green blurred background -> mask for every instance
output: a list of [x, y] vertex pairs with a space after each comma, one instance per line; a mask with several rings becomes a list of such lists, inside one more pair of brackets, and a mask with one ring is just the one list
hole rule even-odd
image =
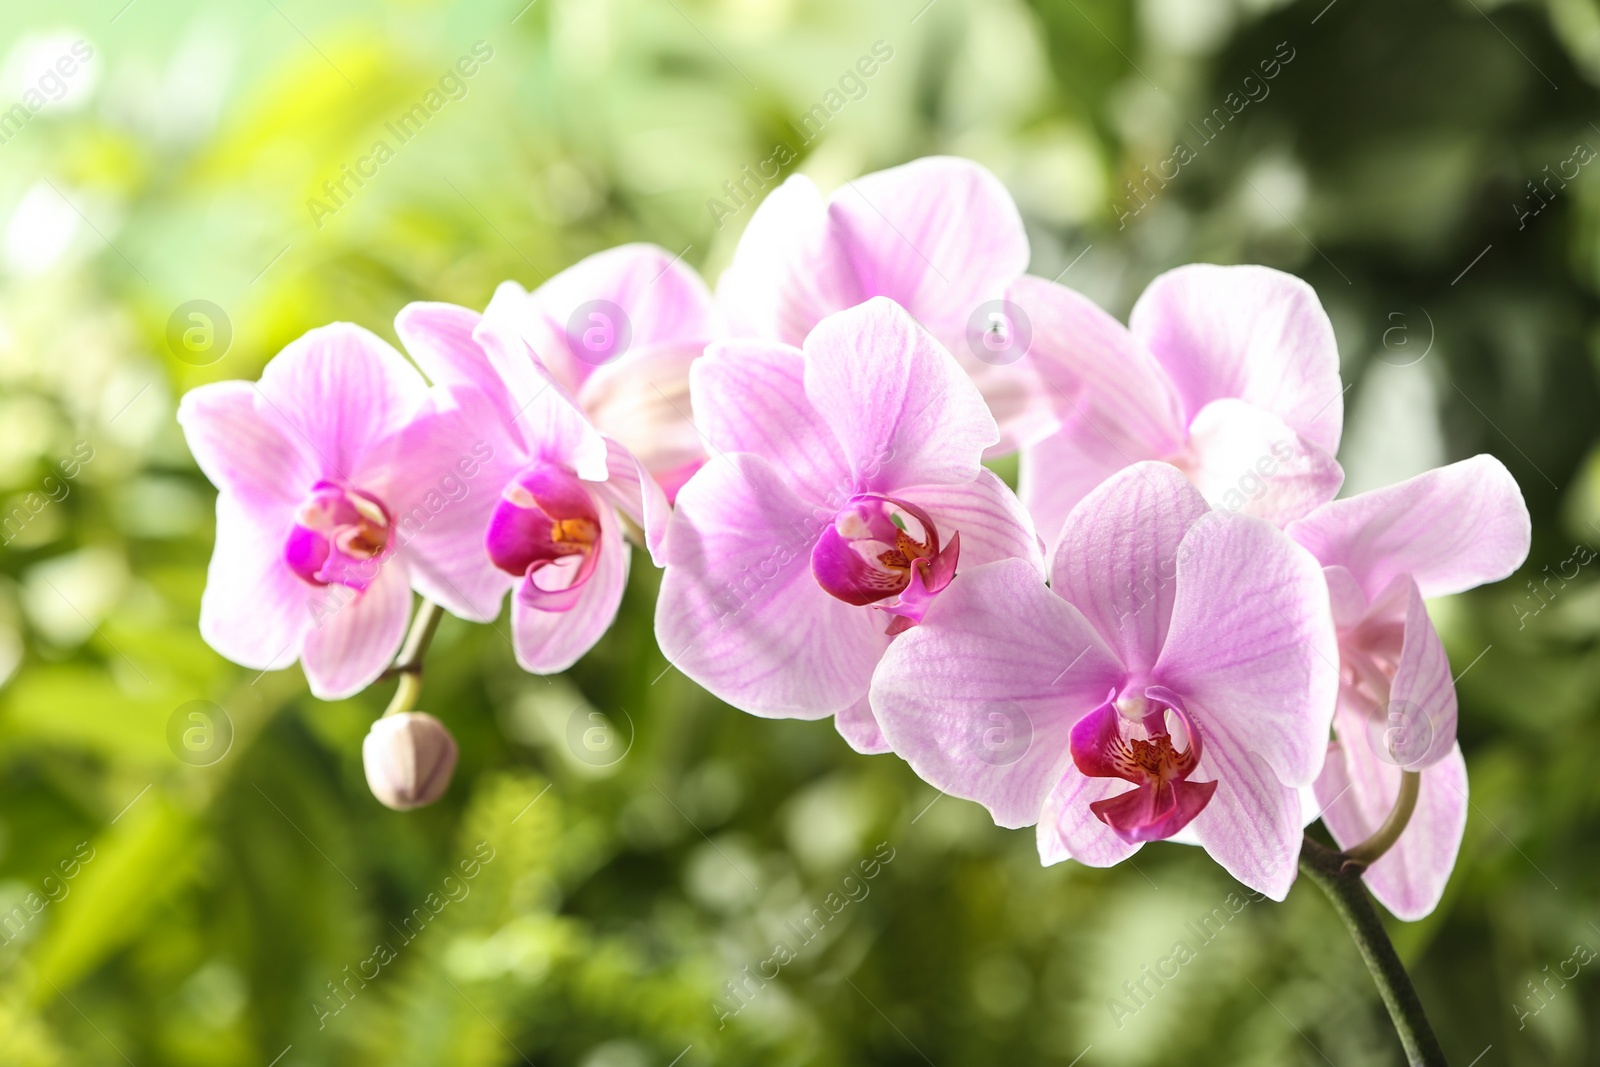
[[[0, 546], [0, 916], [23, 914], [0, 941], [0, 1065], [651, 1064], [1394, 1064], [1399, 1050], [1347, 935], [1314, 888], [1246, 908], [1130, 1020], [1107, 1005], [1237, 887], [1197, 850], [1157, 844], [1120, 869], [1039, 868], [1031, 832], [997, 830], [978, 806], [938, 796], [895, 758], [853, 755], [827, 723], [763, 722], [722, 706], [665, 665], [649, 630], [656, 574], [640, 559], [617, 627], [567, 676], [535, 679], [515, 668], [506, 626], [442, 626], [422, 699], [460, 739], [462, 763], [444, 802], [408, 816], [382, 809], [364, 787], [359, 744], [388, 687], [339, 704], [311, 700], [298, 669], [258, 677], [212, 654], [196, 633], [214, 499], [174, 425], [176, 397], [206, 380], [246, 377], [306, 328], [344, 318], [385, 333], [406, 301], [437, 298], [480, 307], [507, 276], [530, 287], [586, 254], [626, 241], [657, 242], [715, 279], [750, 213], [706, 204], [783, 144], [822, 186], [935, 151], [980, 159], [1011, 187], [1029, 223], [1036, 274], [1057, 275], [1122, 315], [1151, 276], [1183, 261], [1265, 262], [1310, 279], [1334, 319], [1348, 383], [1344, 462], [1355, 490], [1485, 450], [1506, 461], [1535, 514], [1532, 556], [1513, 580], [1434, 605], [1459, 681], [1474, 806], [1448, 897], [1429, 920], [1394, 929], [1453, 1063], [1600, 1065], [1600, 962], [1562, 984], [1580, 947], [1600, 950], [1599, 582], [1583, 554], [1599, 544], [1600, 180], [1580, 160], [1600, 144], [1600, 11], [1593, 0], [1140, 0], [472, 0], [465, 2], [63, 0], [0, 8], [0, 514], [27, 513]], [[330, 215], [307, 206], [476, 44], [492, 53], [416, 137]], [[1219, 106], [1230, 121], [1147, 206], [1125, 190]], [[791, 921], [849, 891], [857, 895], [765, 986], [751, 980]], [[169, 323], [196, 299], [227, 316], [206, 354], [169, 343]], [[856, 98], [829, 92], [878, 41], [893, 52]], [[381, 941], [398, 949], [373, 981], [351, 980]], [[830, 118], [809, 142], [791, 126], [820, 102]], [[410, 945], [397, 928], [419, 906], [438, 913]], [[470, 883], [444, 880], [487, 853]]]

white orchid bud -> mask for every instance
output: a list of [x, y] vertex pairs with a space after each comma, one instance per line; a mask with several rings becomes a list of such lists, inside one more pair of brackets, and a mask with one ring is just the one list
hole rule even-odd
[[448, 787], [458, 756], [457, 744], [447, 729], [437, 718], [421, 711], [382, 716], [375, 722], [363, 742], [363, 759], [366, 777], [373, 795], [388, 808], [403, 811], [431, 804], [442, 796]]

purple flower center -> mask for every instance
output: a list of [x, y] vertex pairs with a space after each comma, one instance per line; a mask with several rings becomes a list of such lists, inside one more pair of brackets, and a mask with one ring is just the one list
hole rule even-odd
[[860, 494], [850, 499], [823, 531], [812, 553], [812, 570], [818, 582], [829, 594], [852, 605], [875, 605], [890, 598], [899, 598], [892, 604], [879, 606], [894, 617], [887, 632], [897, 634], [920, 621], [934, 595], [943, 590], [953, 578], [959, 556], [959, 532], [942, 549], [939, 534], [930, 516], [915, 504], [875, 494]]
[[601, 551], [599, 510], [593, 495], [568, 468], [538, 460], [521, 471], [504, 489], [493, 513], [486, 536], [486, 548], [493, 563], [502, 570], [524, 578], [517, 595], [528, 606], [542, 611], [563, 612], [575, 607], [584, 586], [594, 572]]
[[[1126, 842], [1138, 842], [1168, 838], [1180, 830], [1204, 809], [1217, 788], [1217, 781], [1188, 782], [1201, 758], [1201, 736], [1178, 695], [1163, 687], [1151, 685], [1140, 694], [1124, 690], [1076, 723], [1070, 734], [1070, 751], [1076, 767], [1086, 776], [1120, 778], [1135, 784], [1135, 789], [1090, 804], [1090, 810]], [[1170, 713], [1185, 734], [1186, 746], [1181, 752], [1175, 747], [1166, 720]]]
[[295, 513], [295, 521], [284, 546], [285, 561], [294, 573], [312, 585], [340, 584], [359, 591], [366, 589], [376, 577], [388, 548], [392, 524], [390, 513], [376, 497], [354, 487], [327, 480], [319, 481]]

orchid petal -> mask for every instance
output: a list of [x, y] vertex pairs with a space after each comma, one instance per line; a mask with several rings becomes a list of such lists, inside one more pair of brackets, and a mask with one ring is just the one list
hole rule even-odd
[[[601, 536], [596, 546], [593, 570], [564, 611], [544, 610], [531, 606], [523, 596], [513, 597], [512, 618], [513, 643], [518, 664], [534, 674], [553, 674], [570, 668], [599, 641], [614, 621], [626, 587], [631, 555], [614, 512], [606, 506], [598, 509]], [[524, 577], [524, 584], [534, 579]]]
[[298, 659], [306, 632], [313, 627], [312, 603], [320, 603], [321, 592], [295, 575], [284, 561], [284, 543], [294, 519], [286, 509], [277, 523], [264, 522], [262, 516], [244, 506], [226, 490], [217, 496], [215, 542], [200, 607], [200, 631], [207, 644], [231, 661], [256, 670], [275, 670], [290, 666]]
[[1289, 787], [1310, 783], [1320, 769], [1339, 685], [1338, 654], [1324, 577], [1314, 558], [1270, 525], [1253, 517], [1212, 513], [1195, 522], [1178, 553], [1175, 595], [1166, 640], [1154, 672], [1155, 681], [1184, 696], [1194, 717], [1226, 738], [1248, 739], [1249, 745], [1227, 759], [1254, 774], [1245, 757], [1262, 760]]
[[1071, 762], [1067, 737], [1076, 720], [1100, 704], [1121, 678], [1124, 669], [1081, 614], [1045, 587], [1036, 568], [1015, 558], [978, 567], [959, 575], [932, 603], [922, 623], [895, 639], [872, 682], [872, 709], [891, 747], [926, 781], [949, 794], [981, 802], [1001, 826], [1017, 827], [1038, 822], [1043, 805]]
[[324, 701], [351, 697], [376, 681], [398, 653], [410, 615], [412, 598], [405, 563], [397, 556], [383, 558], [376, 577], [361, 593], [340, 587], [327, 587], [327, 600], [305, 637], [301, 663], [313, 694]]
[[[1458, 744], [1450, 744], [1441, 760], [1421, 773], [1418, 800], [1407, 827], [1390, 849], [1362, 874], [1372, 893], [1398, 918], [1411, 922], [1429, 915], [1439, 903], [1456, 861], [1467, 819], [1468, 793], [1466, 767]], [[1340, 739], [1330, 745], [1325, 767], [1316, 784], [1316, 795], [1323, 808], [1321, 818], [1340, 848], [1350, 848], [1370, 837], [1386, 821], [1398, 797], [1401, 769], [1375, 754], [1365, 735], [1365, 714], [1355, 709], [1341, 709], [1337, 722]]]
[[734, 335], [776, 340], [799, 346], [815, 324], [827, 315], [860, 302], [866, 296], [843, 249], [829, 237], [827, 211], [816, 185], [803, 175], [792, 175], [759, 204], [738, 244], [732, 263], [719, 279], [716, 297]]
[[1233, 396], [1277, 415], [1330, 456], [1338, 452], [1343, 416], [1338, 354], [1333, 328], [1312, 287], [1294, 276], [1264, 267], [1193, 264], [1165, 272], [1149, 284], [1130, 315], [1130, 329], [1164, 366], [1191, 418], [1211, 401]]
[[945, 350], [898, 305], [881, 297], [823, 320], [805, 340], [804, 392], [839, 442], [858, 490], [886, 491], [903, 485], [968, 482], [977, 476], [984, 450], [999, 439], [997, 426], [976, 387]]
[[177, 417], [198, 465], [212, 483], [248, 512], [266, 516], [299, 506], [308, 488], [317, 481], [322, 462], [315, 449], [261, 399], [255, 382], [225, 381], [199, 386], [183, 396]]
[[783, 472], [790, 486], [804, 499], [838, 509], [857, 488], [832, 430], [805, 395], [805, 357], [799, 349], [768, 341], [733, 340], [715, 344], [690, 369], [691, 393], [701, 426], [716, 463], [719, 453], [749, 452], [762, 456]]
[[365, 329], [346, 323], [337, 323], [310, 331], [284, 348], [263, 370], [258, 386], [259, 410], [263, 415], [270, 411], [286, 428], [286, 436], [299, 439], [318, 456], [320, 474], [360, 485], [365, 470], [388, 462], [386, 444], [393, 441], [430, 395], [422, 376], [399, 352]]
[[991, 172], [972, 161], [950, 157], [927, 157], [852, 181], [839, 189], [827, 204], [830, 233], [854, 268], [862, 299], [882, 295], [897, 302], [949, 344], [961, 336], [972, 313], [984, 302], [1001, 297], [1005, 286], [1026, 270], [1031, 253], [1020, 215], [1007, 190]]
[[862, 754], [880, 754], [892, 751], [871, 711], [869, 698], [865, 697], [835, 715], [836, 729], [853, 750]]
[[1178, 549], [1188, 531], [1210, 509], [1190, 482], [1170, 464], [1144, 461], [1114, 475], [1077, 505], [1064, 523], [1052, 564], [1051, 587], [1080, 610], [1133, 673], [1149, 672], [1161, 654], [1177, 590]]
[[657, 567], [665, 564], [663, 545], [670, 516], [670, 508], [661, 486], [652, 478], [638, 459], [621, 444], [607, 438], [609, 479], [591, 486], [595, 492], [613, 505], [643, 532], [646, 548]]
[[820, 516], [789, 487], [769, 461], [749, 453], [732, 453], [704, 467], [681, 491], [666, 540], [668, 562], [656, 610], [656, 635], [661, 650], [672, 664], [720, 699], [750, 713], [770, 717], [821, 718], [845, 709], [862, 699], [887, 640], [882, 613], [844, 603], [825, 592], [811, 574], [811, 548], [831, 516]]
[[973, 482], [957, 485], [930, 485], [910, 487], [898, 491], [898, 496], [923, 508], [946, 541], [957, 531], [961, 538], [960, 565], [966, 569], [1006, 558], [1022, 558], [1043, 575], [1045, 569], [1039, 538], [1034, 532], [1031, 519], [1015, 495], [993, 472], [983, 468]]
[[[1242, 723], [1248, 732], [1234, 733], [1238, 717], [1225, 714], [1218, 704], [1192, 699], [1189, 706], [1206, 740], [1197, 774], [1210, 775], [1217, 784], [1214, 796], [1189, 826], [1205, 850], [1238, 881], [1281, 902], [1295, 879], [1303, 829], [1298, 790], [1285, 784], [1261, 752], [1251, 722]], [[1319, 768], [1323, 753], [1319, 746], [1313, 776]], [[1318, 742], [1327, 737], [1326, 721], [1326, 717]]]
[[1331, 502], [1288, 528], [1288, 532], [1326, 565], [1344, 565], [1372, 598], [1400, 574], [1412, 574], [1425, 598], [1447, 595], [1508, 577], [1526, 559], [1532, 534], [1529, 513], [1516, 482], [1498, 459], [1485, 454], [1439, 468], [1392, 486]]
[[1306, 515], [1336, 496], [1345, 476], [1339, 464], [1317, 444], [1295, 432], [1278, 416], [1241, 400], [1226, 398], [1207, 403], [1191, 422], [1189, 449], [1194, 464], [1189, 476], [1214, 508], [1257, 516], [1279, 527]]

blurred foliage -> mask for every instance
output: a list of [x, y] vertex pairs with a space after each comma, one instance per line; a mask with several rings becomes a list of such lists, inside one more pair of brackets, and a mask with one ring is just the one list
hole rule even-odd
[[[0, 515], [27, 512], [0, 549], [0, 1064], [1340, 1064], [1399, 1063], [1398, 1050], [1346, 933], [1308, 886], [1243, 910], [1131, 1019], [1117, 1019], [1111, 1001], [1238, 888], [1197, 850], [1158, 845], [1114, 871], [1039, 868], [1030, 832], [1001, 831], [975, 805], [939, 797], [895, 758], [852, 755], [827, 723], [766, 722], [726, 709], [666, 667], [649, 631], [656, 574], [637, 566], [618, 627], [568, 676], [530, 678], [514, 667], [506, 627], [445, 623], [431, 657], [424, 697], [462, 744], [452, 792], [441, 805], [404, 816], [370, 797], [360, 767], [360, 742], [384, 689], [335, 705], [308, 696], [297, 669], [259, 677], [220, 660], [197, 637], [197, 607], [210, 549], [212, 491], [189, 459], [172, 417], [177, 395], [210, 379], [252, 376], [288, 339], [333, 318], [380, 331], [410, 299], [482, 304], [506, 276], [532, 286], [582, 256], [615, 243], [652, 240], [716, 276], [750, 211], [719, 221], [706, 202], [784, 143], [827, 186], [932, 151], [970, 155], [1012, 187], [1031, 227], [1035, 273], [1062, 277], [1122, 314], [1155, 272], [1188, 260], [1266, 262], [1309, 278], [1333, 315], [1350, 384], [1345, 450], [1352, 490], [1488, 450], [1517, 474], [1536, 517], [1525, 571], [1502, 585], [1433, 605], [1460, 680], [1474, 808], [1446, 903], [1425, 922], [1394, 929], [1456, 1063], [1600, 1065], [1600, 979], [1548, 977], [1584, 945], [1600, 947], [1600, 584], [1573, 548], [1600, 540], [1600, 179], [1551, 179], [1580, 143], [1599, 147], [1600, 11], [1592, 0], [66, 0], [0, 9], [0, 114], [32, 90], [57, 96], [44, 68], [85, 41], [93, 54], [62, 78], [59, 96], [15, 130], [0, 127]], [[493, 53], [413, 139], [334, 205], [325, 185], [480, 43]], [[192, 299], [220, 305], [232, 326], [223, 358], [204, 367], [174, 357], [168, 320]], [[858, 98], [808, 142], [795, 125], [877, 41], [894, 50]], [[188, 701], [224, 708], [233, 735], [220, 760], [185, 762]], [[847, 902], [770, 982], [749, 979], [814, 908]], [[1167, 187], [1129, 199], [1180, 139], [1197, 147]], [[1196, 135], [1218, 107], [1231, 116], [1212, 138]]]

